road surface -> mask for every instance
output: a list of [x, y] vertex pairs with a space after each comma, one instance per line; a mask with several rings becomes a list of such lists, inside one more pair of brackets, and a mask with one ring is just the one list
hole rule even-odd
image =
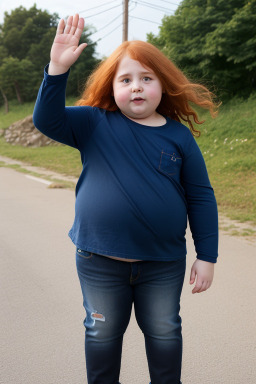
[[[73, 221], [75, 196], [73, 191], [61, 189], [51, 189], [45, 184], [41, 183], [11, 169], [0, 168], [0, 243], [1, 351], [1, 363], [0, 384], [86, 384], [84, 356], [84, 338], [82, 297], [75, 267], [75, 249], [67, 235]], [[190, 294], [192, 287], [188, 285], [190, 269], [195, 257], [191, 238], [188, 236], [188, 247], [187, 270], [181, 304], [182, 308], [184, 347], [182, 377], [183, 384], [256, 384], [256, 308], [255, 303], [256, 281], [256, 247], [239, 238], [220, 235], [220, 259], [216, 265], [214, 282], [209, 291], [194, 295]], [[133, 315], [124, 339], [121, 375], [121, 384], [148, 384], [149, 380], [143, 337]]]

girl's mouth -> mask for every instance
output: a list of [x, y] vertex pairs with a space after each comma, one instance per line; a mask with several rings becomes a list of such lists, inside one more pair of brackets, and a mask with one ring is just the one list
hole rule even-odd
[[133, 99], [132, 102], [134, 102], [136, 104], [141, 104], [144, 100], [144, 99], [140, 97], [137, 97]]

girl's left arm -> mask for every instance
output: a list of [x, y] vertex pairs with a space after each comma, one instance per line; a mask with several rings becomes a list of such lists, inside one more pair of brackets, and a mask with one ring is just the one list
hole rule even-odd
[[188, 217], [197, 255], [197, 259], [191, 268], [190, 285], [196, 281], [196, 285], [193, 290], [193, 293], [204, 291], [209, 288], [213, 280], [214, 268], [214, 263], [216, 263], [218, 255], [218, 218], [217, 205], [213, 189], [210, 183], [205, 163], [201, 152], [194, 138], [190, 135], [185, 147], [181, 177], [188, 206]]

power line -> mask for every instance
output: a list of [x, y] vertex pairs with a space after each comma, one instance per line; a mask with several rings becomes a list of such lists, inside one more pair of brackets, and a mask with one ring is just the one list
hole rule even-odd
[[150, 8], [164, 12], [173, 12], [174, 10], [169, 9], [162, 7], [156, 6], [158, 5], [151, 4], [147, 2], [142, 1], [138, 1], [138, 4]]
[[[120, 4], [117, 5], [112, 7], [96, 13], [96, 14], [91, 15], [87, 16], [86, 15], [86, 19], [90, 18], [91, 17], [97, 16], [102, 13], [106, 12], [115, 8], [120, 7]], [[79, 13], [83, 13], [85, 11], [82, 11]]]
[[112, 30], [101, 38], [97, 39], [94, 43], [94, 44], [108, 36], [115, 31], [121, 26], [122, 26], [122, 23], [121, 23]]
[[[102, 27], [91, 34], [89, 35], [91, 36], [106, 28], [107, 27], [117, 20], [119, 18], [122, 16], [123, 12], [116, 17], [110, 21], [110, 22], [103, 26]], [[135, 4], [135, 6], [131, 9], [129, 9], [129, 12], [132, 12], [137, 6], [137, 4]]]
[[154, 21], [145, 19], [143, 18], [132, 16], [130, 17], [136, 19], [137, 19], [149, 22], [159, 25], [163, 25], [160, 23], [158, 23]]
[[[155, 9], [155, 10], [159, 10], [166, 13], [167, 12], [174, 12], [174, 10], [171, 10], [161, 6], [159, 8], [156, 4], [152, 4], [146, 1], [140, 0], [130, 0], [128, 4], [134, 4], [134, 7], [131, 9], [129, 9], [129, 19], [136, 19], [155, 24], [160, 26], [162, 24], [155, 21], [131, 15], [130, 13], [135, 9], [137, 5]], [[108, 33], [94, 41], [93, 44], [95, 44], [100, 41], [107, 37], [118, 29], [124, 24], [120, 23], [111, 30]], [[114, 23], [116, 20], [122, 16], [123, 12], [117, 16], [105, 25], [103, 26], [97, 31], [91, 34], [90, 36], [96, 34], [96, 33], [101, 31], [106, 28], [110, 25]], [[86, 16], [86, 18], [93, 17], [103, 13], [111, 10], [120, 6], [122, 4], [119, 4], [99, 12], [92, 15]], [[101, 7], [106, 4], [101, 4], [103, 5], [79, 12], [79, 13], [86, 12], [92, 9], [95, 9]], [[164, 2], [166, 2], [165, 3], [174, 5], [178, 7], [179, 4], [177, 4], [167, 1], [163, 0], [159, 0]], [[108, 5], [113, 3], [117, 0], [112, 0], [114, 1], [109, 2]]]
[[[106, 3], [104, 3], [102, 4], [97, 6], [84, 10], [78, 12], [78, 14], [92, 10], [99, 8], [106, 5]], [[117, 1], [118, 0], [113, 0], [109, 2], [108, 1], [108, 5], [113, 3]]]
[[97, 33], [98, 32], [104, 29], [110, 25], [116, 20], [122, 16], [122, 13], [120, 14], [115, 18], [105, 25], [99, 29], [95, 32], [90, 35], [90, 36]]
[[177, 6], [178, 8], [179, 4], [170, 2], [166, 0], [159, 0], [161, 1], [165, 3], [166, 3]]

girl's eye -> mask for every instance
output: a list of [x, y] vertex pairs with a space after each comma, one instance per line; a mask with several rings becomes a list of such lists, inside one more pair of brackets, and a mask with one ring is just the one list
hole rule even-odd
[[128, 84], [130, 81], [130, 79], [126, 78], [127, 79], [123, 79], [122, 82], [126, 84]]
[[149, 77], [145, 77], [142, 79], [146, 82], [148, 82], [152, 79]]

